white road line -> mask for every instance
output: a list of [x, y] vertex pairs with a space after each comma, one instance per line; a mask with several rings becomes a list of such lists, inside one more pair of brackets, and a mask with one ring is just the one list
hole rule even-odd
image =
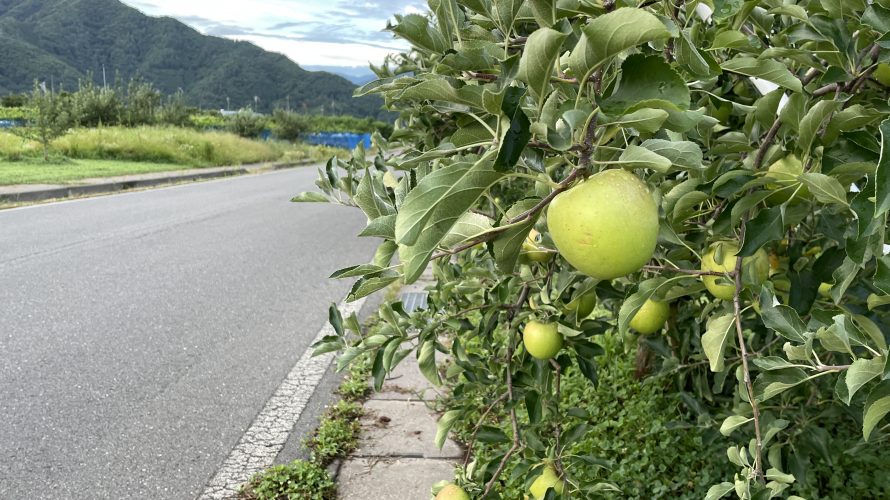
[[[310, 347], [300, 358], [237, 444], [198, 499], [203, 500], [237, 499], [238, 488], [255, 473], [270, 467], [287, 440], [291, 430], [301, 415], [314, 391], [337, 354], [329, 353], [314, 358]], [[346, 317], [359, 312], [365, 302], [364, 298], [352, 303], [343, 302], [339, 306], [342, 315]], [[330, 324], [325, 323], [312, 342], [316, 342], [326, 335], [336, 335]]]

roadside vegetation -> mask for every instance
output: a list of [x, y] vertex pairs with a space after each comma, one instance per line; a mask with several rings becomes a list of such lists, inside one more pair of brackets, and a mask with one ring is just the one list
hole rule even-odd
[[349, 155], [346, 151], [331, 147], [310, 145], [303, 142], [304, 135], [317, 131], [387, 132], [392, 128], [383, 122], [346, 116], [309, 116], [279, 109], [269, 116], [258, 114], [246, 109], [230, 115], [188, 107], [181, 94], [163, 95], [149, 83], [133, 79], [128, 85], [117, 84], [107, 88], [96, 86], [86, 80], [75, 92], [60, 92], [36, 84], [31, 94], [3, 97], [0, 118], [18, 126], [0, 129], [0, 185], [23, 183], [64, 183], [86, 178], [184, 169], [272, 162], [321, 161], [335, 155]]

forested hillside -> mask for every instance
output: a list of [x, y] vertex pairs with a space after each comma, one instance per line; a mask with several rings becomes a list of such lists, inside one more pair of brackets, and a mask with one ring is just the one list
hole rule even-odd
[[94, 81], [101, 84], [103, 64], [108, 79], [142, 77], [166, 93], [173, 93], [181, 88], [189, 104], [209, 108], [252, 106], [258, 96], [260, 111], [269, 111], [276, 106], [284, 106], [289, 96], [290, 106], [300, 112], [351, 114], [362, 116], [379, 116], [381, 100], [377, 97], [351, 98], [355, 85], [343, 78], [329, 73], [306, 71], [283, 55], [267, 52], [252, 44], [203, 35], [174, 19], [150, 17], [115, 0], [0, 0], [0, 95], [30, 90], [35, 79], [74, 89], [79, 80], [92, 74]]

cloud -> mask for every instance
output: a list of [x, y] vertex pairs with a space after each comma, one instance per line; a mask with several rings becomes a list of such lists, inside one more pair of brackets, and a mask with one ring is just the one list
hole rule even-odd
[[369, 61], [379, 65], [388, 53], [406, 49], [406, 43], [394, 39], [390, 33], [383, 31], [392, 15], [426, 11], [425, 0], [265, 0], [261, 2], [247, 2], [233, 0], [123, 0], [150, 15], [162, 15], [174, 17], [205, 34], [249, 41], [265, 49], [282, 53], [300, 64], [338, 66], [366, 66]]

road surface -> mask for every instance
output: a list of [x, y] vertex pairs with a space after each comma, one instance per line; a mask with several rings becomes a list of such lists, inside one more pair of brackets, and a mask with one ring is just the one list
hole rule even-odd
[[370, 260], [376, 241], [352, 237], [364, 226], [364, 217], [356, 210], [324, 204], [292, 204], [289, 197], [314, 187], [315, 167], [4, 211], [0, 211], [0, 498], [192, 499], [199, 494], [327, 319], [328, 304], [341, 301], [351, 283], [327, 280], [333, 270]]

